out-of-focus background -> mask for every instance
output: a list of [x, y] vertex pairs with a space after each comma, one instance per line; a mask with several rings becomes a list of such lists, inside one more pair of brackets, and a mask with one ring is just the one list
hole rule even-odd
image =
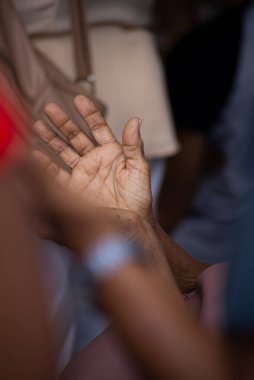
[[[252, 160], [252, 141], [254, 121], [254, 2], [241, 0], [90, 0], [78, 1], [56, 0], [15, 0], [0, 2], [0, 83], [1, 107], [9, 112], [16, 121], [19, 116], [19, 135], [26, 139], [31, 121], [41, 117], [41, 111], [46, 103], [52, 100], [62, 102], [62, 107], [69, 107], [71, 96], [80, 89], [103, 105], [106, 119], [116, 136], [121, 141], [123, 126], [130, 117], [137, 116], [142, 119], [141, 133], [144, 140], [145, 153], [151, 167], [154, 206], [160, 223], [167, 233], [193, 257], [203, 263], [214, 264], [230, 260], [237, 254], [237, 241], [236, 224], [241, 213], [247, 206], [249, 189], [252, 184], [252, 166], [247, 164]], [[86, 346], [109, 325], [110, 321], [94, 307], [88, 278], [66, 249], [52, 242], [37, 241], [43, 252], [38, 252], [38, 266], [48, 300], [48, 313], [60, 349], [57, 358], [57, 373], [62, 370], [74, 354]], [[1, 142], [7, 137], [0, 134]]]

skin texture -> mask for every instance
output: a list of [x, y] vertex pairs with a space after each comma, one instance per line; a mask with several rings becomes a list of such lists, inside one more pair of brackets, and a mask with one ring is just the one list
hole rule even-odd
[[163, 248], [164, 254], [169, 265], [174, 275], [176, 281], [182, 293], [187, 293], [194, 289], [195, 289], [198, 276], [209, 266], [196, 260], [189, 255], [177, 244], [170, 238], [166, 232], [162, 229], [157, 222], [154, 228], [158, 240]]
[[40, 120], [35, 125], [35, 130], [39, 136], [63, 161], [70, 168], [70, 173], [55, 164], [52, 159], [38, 151], [34, 153], [47, 170], [49, 174], [61, 184], [69, 188], [76, 193], [80, 193], [87, 199], [91, 199], [99, 206], [116, 208], [129, 209], [144, 217], [148, 217], [152, 212], [151, 208], [152, 200], [150, 188], [150, 170], [143, 153], [143, 145], [140, 134], [140, 123], [138, 118], [131, 119], [126, 125], [123, 132], [122, 145], [118, 142], [102, 116], [89, 99], [83, 96], [79, 96], [74, 99], [74, 104], [84, 121], [88, 125], [97, 144], [96, 146], [69, 118], [56, 104], [47, 104], [45, 113], [58, 130], [65, 136], [69, 144], [59, 137]]
[[186, 254], [181, 248], [176, 246], [161, 230], [155, 220], [152, 210], [152, 200], [150, 170], [147, 162], [144, 157], [143, 144], [140, 134], [140, 124], [137, 118], [130, 119], [123, 131], [122, 146], [116, 139], [100, 113], [89, 99], [83, 96], [79, 96], [74, 99], [74, 104], [84, 121], [90, 129], [96, 144], [86, 136], [84, 132], [70, 120], [68, 116], [55, 104], [51, 103], [46, 106], [45, 112], [51, 122], [59, 132], [59, 136], [40, 120], [35, 125], [35, 131], [39, 137], [62, 162], [69, 170], [64, 169], [54, 157], [47, 152], [38, 149], [33, 151], [33, 155], [38, 162], [55, 181], [76, 194], [80, 194], [86, 201], [98, 207], [114, 208], [133, 214], [131, 218], [137, 222], [132, 224], [133, 231], [137, 230], [137, 224], [144, 231], [143, 224], [146, 224], [146, 233], [141, 234], [144, 244], [153, 246], [155, 235], [159, 241], [160, 249], [156, 251], [156, 266], [166, 279], [170, 264], [176, 276], [179, 287], [184, 291], [192, 290], [195, 286], [195, 280], [204, 267]]

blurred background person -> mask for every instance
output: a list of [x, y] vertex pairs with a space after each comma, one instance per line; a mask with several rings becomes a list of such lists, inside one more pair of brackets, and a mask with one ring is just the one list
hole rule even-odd
[[[178, 150], [178, 143], [175, 136], [174, 128], [167, 96], [164, 75], [154, 36], [150, 29], [152, 22], [153, 1], [149, 0], [138, 1], [130, 0], [113, 1], [97, 0], [82, 1], [84, 8], [84, 17], [87, 23], [91, 50], [92, 65], [96, 80], [96, 94], [106, 105], [107, 118], [117, 137], [121, 139], [121, 127], [130, 115], [135, 114], [143, 119], [142, 130], [146, 155], [152, 168], [152, 183], [155, 202], [163, 175], [163, 158], [175, 154]], [[77, 81], [71, 22], [71, 2], [66, 0], [14, 0], [13, 2], [32, 42], [37, 49], [45, 55], [69, 78], [73, 81]], [[74, 296], [78, 304], [78, 327], [76, 345], [77, 349], [90, 341], [107, 323], [87, 307], [83, 301], [84, 293], [89, 298], [83, 277], [78, 275], [78, 269], [73, 269], [71, 274]]]
[[159, 200], [160, 218], [162, 226], [171, 233], [173, 238], [194, 257], [202, 262], [211, 263], [228, 260], [233, 253], [235, 238], [234, 224], [243, 205], [253, 174], [246, 166], [246, 157], [248, 157], [248, 145], [254, 122], [254, 116], [252, 103], [254, 94], [253, 48], [254, 30], [254, 2], [250, 2], [231, 8], [208, 23], [182, 38], [169, 54], [166, 63], [169, 93], [182, 150], [176, 157], [168, 160], [167, 171]]
[[[166, 91], [163, 71], [156, 45], [155, 39], [151, 30], [154, 2], [150, 0], [88, 0], [83, 1], [89, 32], [93, 68], [96, 80], [96, 92], [99, 98], [105, 103], [107, 110], [107, 120], [112, 126], [117, 138], [121, 138], [121, 127], [130, 115], [135, 114], [143, 119], [142, 135], [143, 134], [146, 156], [150, 161], [154, 177], [152, 182], [155, 198], [159, 188], [163, 171], [161, 158], [175, 154], [178, 150], [171, 113]], [[70, 19], [70, 3], [66, 0], [39, 0], [35, 2], [31, 0], [14, 0], [14, 3], [30, 37], [35, 46], [50, 59], [73, 81], [77, 79]]]

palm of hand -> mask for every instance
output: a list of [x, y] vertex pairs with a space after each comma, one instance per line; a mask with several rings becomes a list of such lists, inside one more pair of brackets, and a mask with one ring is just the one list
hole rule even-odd
[[70, 179], [69, 186], [76, 191], [80, 192], [85, 196], [89, 196], [95, 200], [97, 204], [103, 207], [120, 208], [132, 210], [140, 214], [144, 214], [146, 209], [150, 208], [150, 192], [145, 190], [149, 187], [149, 178], [148, 174], [134, 167], [130, 168], [126, 167], [126, 161], [120, 145], [117, 143], [113, 143], [103, 146], [97, 147], [85, 156], [81, 158], [77, 165], [73, 170]]
[[133, 119], [126, 126], [123, 138], [125, 145], [120, 145], [100, 114], [89, 100], [83, 97], [78, 97], [79, 101], [75, 103], [77, 109], [86, 121], [99, 145], [95, 146], [81, 130], [68, 118], [58, 106], [51, 104], [46, 108], [46, 112], [51, 121], [65, 136], [69, 141], [69, 145], [56, 135], [53, 131], [48, 129], [42, 122], [37, 123], [36, 130], [39, 135], [63, 160], [72, 170], [68, 173], [58, 166], [47, 156], [40, 154], [40, 161], [44, 161], [44, 165], [48, 170], [62, 185], [66, 185], [75, 192], [81, 193], [87, 200], [91, 200], [101, 207], [121, 208], [133, 211], [144, 217], [151, 212], [150, 174], [148, 165], [143, 156], [142, 143], [137, 126], [137, 119]]

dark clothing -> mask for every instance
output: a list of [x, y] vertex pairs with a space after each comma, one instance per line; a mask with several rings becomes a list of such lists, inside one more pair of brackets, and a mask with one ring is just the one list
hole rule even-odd
[[238, 6], [221, 15], [214, 20], [197, 29], [190, 34], [185, 36], [169, 54], [166, 60], [166, 68], [169, 92], [174, 117], [178, 128], [187, 128], [201, 131], [205, 133], [209, 130], [215, 121], [226, 102], [231, 91], [233, 85], [237, 67], [242, 35], [243, 12], [246, 6]]

